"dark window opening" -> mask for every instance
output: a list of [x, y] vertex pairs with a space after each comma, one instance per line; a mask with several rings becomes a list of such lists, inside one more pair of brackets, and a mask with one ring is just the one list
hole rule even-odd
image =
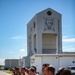
[[34, 29], [36, 24], [34, 21]]
[[75, 61], [72, 62], [75, 63]]
[[48, 15], [50, 16], [52, 13], [51, 11], [48, 11], [47, 14]]

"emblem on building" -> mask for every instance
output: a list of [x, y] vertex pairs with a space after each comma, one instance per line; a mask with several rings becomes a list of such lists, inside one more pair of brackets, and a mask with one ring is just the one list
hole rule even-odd
[[50, 18], [52, 19], [48, 18], [44, 18], [44, 31], [48, 30], [53, 31], [55, 31], [54, 20], [56, 18]]

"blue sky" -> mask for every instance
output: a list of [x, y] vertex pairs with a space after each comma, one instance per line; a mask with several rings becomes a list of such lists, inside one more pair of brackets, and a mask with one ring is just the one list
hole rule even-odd
[[51, 8], [62, 14], [62, 43], [63, 51], [67, 51], [71, 52], [69, 51], [75, 52], [75, 29], [74, 31], [75, 27], [75, 7], [74, 9], [75, 5], [75, 0], [0, 0], [0, 64], [5, 64], [3, 63], [4, 59], [15, 58], [15, 59], [21, 57], [28, 55], [27, 54], [27, 24], [35, 14], [39, 12], [48, 8]]

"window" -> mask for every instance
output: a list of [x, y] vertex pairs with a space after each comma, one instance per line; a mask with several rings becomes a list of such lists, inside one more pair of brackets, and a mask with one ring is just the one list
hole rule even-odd
[[50, 16], [52, 13], [51, 11], [48, 11], [47, 14], [48, 15]]
[[75, 61], [72, 62], [75, 63]]
[[34, 27], [35, 29], [36, 24], [34, 21]]

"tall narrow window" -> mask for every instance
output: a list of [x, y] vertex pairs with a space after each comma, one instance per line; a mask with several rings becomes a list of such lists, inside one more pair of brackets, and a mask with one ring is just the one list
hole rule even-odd
[[34, 21], [34, 27], [35, 29], [36, 24]]

